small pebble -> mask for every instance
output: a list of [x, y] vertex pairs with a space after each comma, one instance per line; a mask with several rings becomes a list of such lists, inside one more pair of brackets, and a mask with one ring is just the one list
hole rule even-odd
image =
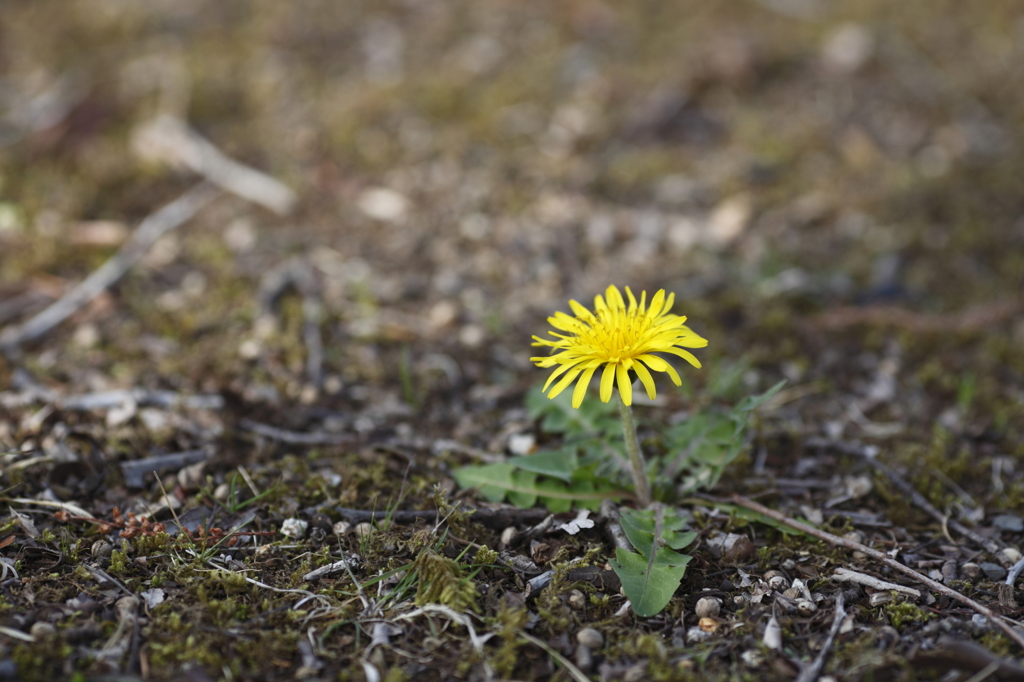
[[300, 539], [305, 536], [306, 531], [309, 525], [306, 521], [295, 518], [283, 520], [280, 531], [285, 536], [295, 539]]
[[1003, 514], [992, 519], [993, 525], [1000, 530], [1008, 532], [1018, 533], [1024, 531], [1024, 519], [1018, 516], [1011, 514]]
[[964, 577], [970, 580], [978, 579], [982, 574], [980, 566], [973, 562], [966, 562], [961, 568], [961, 572]]
[[864, 544], [864, 538], [863, 534], [858, 531], [850, 531], [852, 532], [845, 533], [842, 537], [847, 540], [859, 544]]
[[509, 546], [518, 534], [517, 528], [510, 526], [503, 530], [501, 537], [501, 544], [506, 547]]
[[996, 581], [1000, 581], [1006, 578], [1007, 572], [1005, 568], [997, 564], [989, 562], [984, 562], [979, 565], [981, 570], [989, 580]]
[[764, 579], [773, 590], [780, 591], [784, 591], [790, 587], [790, 583], [788, 579], [778, 571], [770, 570], [764, 574]]
[[583, 645], [581, 645], [576, 648], [575, 655], [575, 662], [577, 667], [584, 672], [589, 672], [593, 667], [593, 657], [590, 647]]
[[646, 662], [642, 662], [635, 665], [626, 670], [621, 679], [625, 682], [644, 682], [649, 679], [647, 669], [648, 665]]
[[892, 601], [893, 597], [891, 593], [879, 591], [871, 594], [869, 598], [869, 605], [873, 607], [888, 603]]
[[706, 633], [714, 633], [719, 627], [720, 623], [713, 618], [708, 617], [704, 617], [699, 620], [698, 626]]
[[808, 616], [816, 612], [817, 608], [813, 601], [805, 599], [798, 599], [796, 605], [797, 611], [803, 616]]
[[603, 635], [596, 629], [587, 627], [578, 631], [576, 636], [577, 642], [592, 649], [598, 649], [603, 646]]
[[368, 522], [363, 522], [358, 524], [354, 527], [354, 531], [357, 537], [363, 538], [367, 536], [373, 532], [373, 526]]
[[56, 633], [56, 627], [50, 623], [43, 621], [38, 621], [32, 625], [30, 629], [30, 633], [34, 638], [39, 639], [50, 637]]
[[712, 617], [718, 616], [720, 612], [722, 603], [720, 599], [713, 597], [702, 597], [697, 602], [695, 606], [695, 613], [699, 618]]
[[691, 644], [703, 641], [711, 637], [711, 633], [704, 630], [698, 626], [693, 626], [688, 629], [686, 635], [686, 641]]
[[755, 669], [759, 668], [765, 664], [765, 656], [758, 650], [754, 649], [750, 649], [743, 652], [740, 657], [742, 661], [747, 667]]
[[221, 483], [215, 488], [214, 493], [214, 497], [219, 501], [223, 502], [227, 500], [230, 494], [230, 485], [227, 483]]
[[571, 608], [578, 611], [583, 609], [586, 604], [586, 599], [581, 590], [570, 590], [568, 597], [568, 603]]
[[114, 546], [110, 542], [101, 539], [93, 543], [90, 550], [93, 557], [110, 557]]

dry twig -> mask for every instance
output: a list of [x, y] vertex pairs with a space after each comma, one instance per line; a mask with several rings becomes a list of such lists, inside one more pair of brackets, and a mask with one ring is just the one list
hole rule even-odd
[[934, 580], [874, 549], [853, 541], [831, 534], [808, 525], [739, 495], [735, 495], [730, 499], [733, 503], [751, 510], [791, 527], [803, 533], [837, 546], [860, 552], [900, 573], [912, 578], [938, 593], [965, 605], [987, 618], [992, 624], [1000, 629], [1018, 646], [1024, 649], [1024, 637], [1004, 621], [1000, 616], [984, 605]]
[[294, 191], [277, 180], [263, 173], [229, 158], [180, 119], [164, 113], [135, 132], [135, 147], [145, 154], [156, 157], [187, 167], [223, 189], [249, 201], [262, 205], [281, 215], [288, 214], [298, 201]]
[[203, 182], [145, 218], [129, 239], [116, 254], [65, 295], [23, 324], [5, 329], [0, 335], [0, 351], [11, 354], [23, 343], [39, 338], [72, 315], [98, 296], [126, 273], [153, 245], [161, 236], [192, 218], [220, 193]]
[[1006, 320], [1024, 309], [1024, 298], [993, 302], [970, 307], [958, 313], [944, 314], [926, 314], [895, 306], [885, 306], [841, 307], [830, 310], [817, 317], [814, 322], [824, 329], [842, 329], [861, 324], [876, 326], [892, 326], [918, 333], [974, 332], [987, 329]]
[[818, 679], [824, 664], [825, 660], [831, 649], [832, 645], [846, 615], [843, 593], [841, 591], [836, 594], [835, 613], [832, 625], [818, 655], [812, 664], [802, 668], [796, 682], [813, 682]]
[[282, 429], [243, 418], [239, 423], [239, 427], [245, 430], [270, 439], [290, 444], [307, 445], [342, 444], [347, 444], [353, 442], [353, 437], [341, 434], [333, 434], [320, 431], [308, 432], [300, 432]]
[[966, 537], [993, 555], [1001, 549], [1000, 545], [996, 540], [984, 537], [975, 531], [942, 513], [896, 472], [873, 456], [872, 452], [865, 446], [855, 443], [846, 443], [821, 439], [809, 439], [806, 444], [812, 447], [829, 448], [848, 454], [859, 456], [874, 468], [885, 473], [893, 484], [911, 499], [913, 504], [927, 513], [943, 525]]

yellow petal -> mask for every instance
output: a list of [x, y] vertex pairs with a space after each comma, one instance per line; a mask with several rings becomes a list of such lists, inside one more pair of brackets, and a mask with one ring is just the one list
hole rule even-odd
[[684, 359], [696, 368], [700, 368], [702, 363], [691, 353], [687, 351], [676, 348], [668, 348], [663, 351], [672, 353]]
[[629, 304], [627, 313], [630, 317], [634, 315], [637, 309], [637, 301], [629, 287], [627, 286], [625, 289], [628, 298]]
[[663, 310], [663, 314], [669, 314], [673, 308], [675, 300], [675, 293], [670, 293], [667, 298]]
[[665, 293], [664, 289], [660, 289], [653, 297], [649, 309], [649, 316], [653, 318], [658, 318], [661, 314], [665, 297]]
[[590, 310], [575, 300], [570, 300], [569, 305], [578, 318], [589, 321], [594, 317]]
[[667, 365], [669, 364], [662, 358], [648, 354], [642, 354], [635, 359], [645, 362], [652, 370], [664, 372]]
[[645, 366], [640, 362], [634, 362], [632, 369], [636, 372], [639, 378], [646, 390], [648, 396], [652, 401], [656, 396], [655, 385], [652, 376]]
[[665, 364], [666, 368], [664, 371], [668, 374], [673, 382], [677, 386], [681, 386], [682, 382], [680, 377], [674, 367], [670, 364], [666, 362]]
[[615, 377], [615, 365], [611, 363], [607, 363], [604, 368], [601, 380], [600, 391], [600, 397], [602, 401], [606, 403], [609, 402], [612, 393], [613, 381]]
[[599, 365], [594, 364], [583, 371], [582, 375], [579, 380], [573, 392], [572, 404], [573, 408], [578, 408], [581, 404], [585, 395], [590, 382], [593, 375]]
[[624, 365], [618, 364], [616, 368], [617, 381], [620, 395], [625, 405], [630, 406], [632, 402], [632, 389], [628, 371]]
[[553, 399], [558, 395], [579, 375], [581, 371], [578, 367], [569, 371], [551, 390], [548, 394], [549, 399]]
[[552, 382], [555, 379], [580, 362], [562, 364], [549, 376], [541, 392], [547, 391], [548, 387]]
[[616, 310], [625, 310], [625, 303], [618, 289], [614, 285], [610, 285], [605, 292], [609, 308]]

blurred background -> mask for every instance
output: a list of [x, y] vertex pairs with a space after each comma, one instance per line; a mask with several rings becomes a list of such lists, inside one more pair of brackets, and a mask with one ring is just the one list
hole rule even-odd
[[[117, 283], [43, 338], [21, 345], [22, 359], [0, 363], [0, 385], [16, 385], [19, 366], [52, 385], [75, 391], [137, 386], [226, 393], [240, 404], [303, 429], [330, 412], [358, 431], [488, 438], [480, 410], [521, 404], [522, 391], [544, 376], [528, 363], [530, 336], [546, 330], [545, 317], [574, 297], [587, 304], [610, 283], [678, 293], [677, 311], [712, 342], [704, 358], [745, 358], [750, 385], [783, 377], [831, 400], [800, 403], [808, 431], [885, 436], [871, 424], [928, 425], [951, 408], [966, 389], [992, 406], [977, 417], [979, 431], [1020, 422], [1024, 407], [1020, 292], [1024, 277], [1024, 7], [1018, 2], [750, 0], [744, 2], [423, 0], [384, 2], [291, 2], [74, 0], [0, 1], [0, 325], [18, 325], [45, 307], [113, 255], [143, 218], [212, 173], [193, 146], [263, 173], [247, 199], [229, 191], [163, 238]], [[281, 404], [313, 406], [279, 414]], [[12, 445], [18, 426], [0, 435]]]

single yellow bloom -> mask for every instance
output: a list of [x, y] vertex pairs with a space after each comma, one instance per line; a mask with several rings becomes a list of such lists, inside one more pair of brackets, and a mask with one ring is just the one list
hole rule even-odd
[[534, 346], [549, 346], [560, 351], [550, 356], [530, 358], [536, 365], [543, 368], [557, 367], [547, 380], [543, 390], [547, 390], [554, 380], [561, 377], [548, 394], [553, 399], [579, 377], [573, 393], [572, 406], [578, 408], [597, 369], [604, 366], [600, 386], [601, 401], [609, 402], [616, 378], [619, 392], [625, 405], [632, 405], [632, 392], [629, 370], [633, 370], [643, 384], [649, 397], [654, 400], [656, 394], [654, 382], [648, 369], [667, 373], [677, 386], [681, 385], [681, 379], [673, 367], [661, 357], [651, 353], [669, 353], [681, 357], [695, 367], [701, 367], [699, 360], [691, 353], [681, 348], [703, 348], [708, 342], [684, 325], [687, 318], [670, 313], [676, 297], [660, 289], [646, 307], [646, 292], [642, 292], [639, 304], [627, 286], [628, 306], [616, 286], [608, 286], [604, 297], [596, 295], [594, 308], [596, 315], [573, 299], [568, 302], [576, 317], [558, 311], [547, 320], [553, 327], [566, 333], [548, 332], [558, 340], [553, 341], [534, 336]]

